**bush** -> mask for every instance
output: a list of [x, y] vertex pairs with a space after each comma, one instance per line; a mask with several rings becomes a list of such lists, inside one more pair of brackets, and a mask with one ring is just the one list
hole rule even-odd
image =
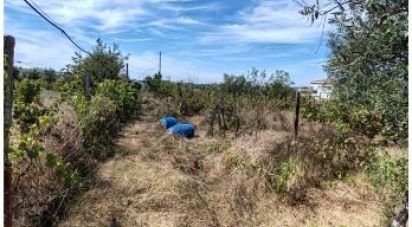
[[280, 195], [284, 195], [288, 190], [288, 184], [290, 180], [296, 173], [296, 167], [292, 160], [287, 161], [281, 162], [279, 166], [268, 176], [272, 189], [274, 189], [276, 193]]
[[34, 80], [28, 79], [23, 79], [22, 81], [17, 84], [15, 95], [15, 101], [18, 102], [26, 104], [31, 103], [37, 101], [39, 101], [41, 88], [39, 82]]
[[14, 109], [13, 113], [13, 117], [16, 121], [22, 131], [23, 132], [27, 132], [32, 125], [37, 123], [39, 117], [45, 114], [46, 111], [39, 105], [40, 99], [40, 95], [41, 89], [38, 81], [32, 80], [26, 78], [17, 84], [14, 103], [13, 108]]
[[114, 140], [117, 135], [119, 128], [119, 123], [117, 119], [116, 109], [116, 105], [110, 98], [101, 96], [95, 96], [90, 100], [90, 104], [85, 105], [85, 98], [80, 96], [76, 99], [77, 103], [76, 108], [78, 112], [80, 124], [81, 132], [82, 144], [85, 151], [91, 154], [98, 159], [104, 159], [113, 155], [114, 149], [113, 151]]
[[153, 77], [147, 76], [145, 79], [145, 83], [147, 84], [149, 91], [154, 92], [156, 95], [160, 90], [160, 89], [162, 81], [162, 75], [160, 73], [156, 73]]
[[[370, 138], [373, 138], [377, 135], [381, 134], [385, 136], [384, 132], [385, 128], [382, 124], [382, 117], [380, 113], [374, 110], [369, 110], [366, 106], [362, 105], [354, 105], [350, 106], [344, 105], [335, 100], [317, 102], [304, 99], [302, 107], [302, 115], [307, 118], [311, 120], [316, 121], [323, 123], [331, 123], [336, 125], [343, 124], [341, 123], [347, 124], [350, 129], [354, 130], [363, 134]], [[388, 140], [392, 140], [390, 137], [384, 137]]]
[[114, 44], [111, 46], [106, 45], [101, 39], [97, 39], [96, 44], [91, 53], [84, 57], [80, 53], [76, 53], [76, 56], [72, 57], [73, 63], [67, 66], [69, 72], [76, 74], [82, 74], [86, 73], [90, 74], [95, 82], [100, 82], [106, 79], [114, 79], [112, 80], [120, 79], [119, 75], [121, 71], [125, 65], [125, 61], [129, 57], [123, 56], [116, 44]]
[[404, 203], [408, 188], [407, 151], [401, 151], [404, 153], [396, 155], [390, 154], [386, 151], [382, 150], [370, 149], [368, 151], [369, 162], [366, 166], [367, 173], [371, 182], [380, 196], [380, 198], [384, 205], [387, 224], [393, 220], [394, 212], [399, 205]]
[[96, 96], [104, 96], [109, 98], [114, 104], [116, 108], [117, 117], [119, 117], [120, 121], [124, 122], [129, 119], [135, 117], [141, 111], [139, 99], [138, 92], [131, 84], [124, 80], [105, 80], [98, 84], [96, 88]]
[[407, 160], [406, 153], [397, 157], [393, 155], [390, 155], [386, 152], [380, 152], [373, 149], [369, 151], [369, 155], [370, 159], [367, 168], [370, 178], [375, 187], [379, 189], [385, 188], [390, 190], [390, 192], [394, 194], [392, 195], [398, 198], [403, 198], [408, 187], [407, 168]]
[[33, 103], [27, 104], [19, 103], [15, 103], [14, 106], [14, 113], [13, 117], [16, 121], [22, 131], [27, 131], [31, 125], [36, 124], [37, 120], [38, 121], [39, 117], [45, 114], [45, 110], [41, 109], [38, 104]]
[[73, 75], [71, 76], [65, 77], [60, 79], [56, 81], [55, 85], [55, 89], [60, 92], [61, 92], [61, 97], [64, 99], [71, 97], [73, 94], [82, 93], [84, 92], [84, 87], [82, 78], [78, 75]]
[[[124, 80], [105, 80], [96, 85], [95, 95], [88, 101], [84, 95], [80, 92], [75, 95], [71, 96], [70, 102], [73, 105], [78, 117], [80, 125], [82, 144], [85, 151], [98, 159], [102, 160], [111, 156], [114, 154], [114, 141], [120, 129], [120, 123], [125, 122], [130, 119], [137, 116], [140, 111], [140, 102], [137, 90], [133, 88], [131, 84]], [[67, 87], [78, 84], [74, 79]]]

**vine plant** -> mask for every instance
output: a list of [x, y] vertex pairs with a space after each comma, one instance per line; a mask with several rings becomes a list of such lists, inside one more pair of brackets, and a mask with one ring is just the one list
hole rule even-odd
[[16, 96], [14, 104], [14, 120], [20, 130], [19, 140], [17, 148], [11, 150], [10, 155], [15, 158], [22, 158], [27, 157], [30, 161], [30, 166], [32, 166], [34, 160], [45, 156], [46, 160], [46, 166], [54, 169], [60, 179], [62, 179], [67, 186], [72, 187], [76, 187], [80, 185], [79, 177], [76, 171], [72, 170], [63, 160], [58, 154], [46, 151], [43, 142], [45, 136], [49, 133], [51, 129], [57, 122], [59, 118], [58, 111], [58, 105], [55, 104], [47, 108], [43, 107], [40, 102], [40, 94], [41, 90], [38, 82], [34, 80], [25, 79], [16, 87]]

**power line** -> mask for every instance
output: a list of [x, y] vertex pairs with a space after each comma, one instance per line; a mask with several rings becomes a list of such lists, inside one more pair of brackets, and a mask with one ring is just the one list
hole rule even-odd
[[51, 21], [56, 24], [58, 23], [55, 21], [45, 12], [32, 0], [29, 0], [33, 6], [37, 8], [41, 13]]
[[90, 53], [82, 48], [75, 42], [72, 39], [65, 31], [49, 19], [44, 15], [36, 8], [29, 2], [26, 0], [22, 0], [32, 9], [40, 16], [54, 27], [63, 33], [63, 35], [65, 35], [68, 40], [80, 50], [85, 53], [90, 54]]

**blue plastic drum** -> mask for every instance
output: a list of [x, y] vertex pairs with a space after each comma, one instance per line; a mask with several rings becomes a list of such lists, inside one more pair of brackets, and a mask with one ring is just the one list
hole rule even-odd
[[162, 117], [160, 120], [161, 125], [165, 128], [167, 129], [177, 124], [177, 119], [173, 117], [171, 117], [165, 116], [167, 117]]
[[177, 124], [168, 129], [169, 133], [174, 134], [172, 135], [177, 135], [184, 136], [190, 138], [194, 137], [195, 133], [195, 129], [194, 125], [187, 123], [181, 123]]

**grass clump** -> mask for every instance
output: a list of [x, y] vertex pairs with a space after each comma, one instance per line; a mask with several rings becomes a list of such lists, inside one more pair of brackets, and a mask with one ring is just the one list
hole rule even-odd
[[221, 144], [214, 144], [209, 147], [208, 147], [207, 151], [209, 152], [207, 153], [219, 153], [223, 152], [231, 147], [231, 144], [229, 143], [225, 143]]

